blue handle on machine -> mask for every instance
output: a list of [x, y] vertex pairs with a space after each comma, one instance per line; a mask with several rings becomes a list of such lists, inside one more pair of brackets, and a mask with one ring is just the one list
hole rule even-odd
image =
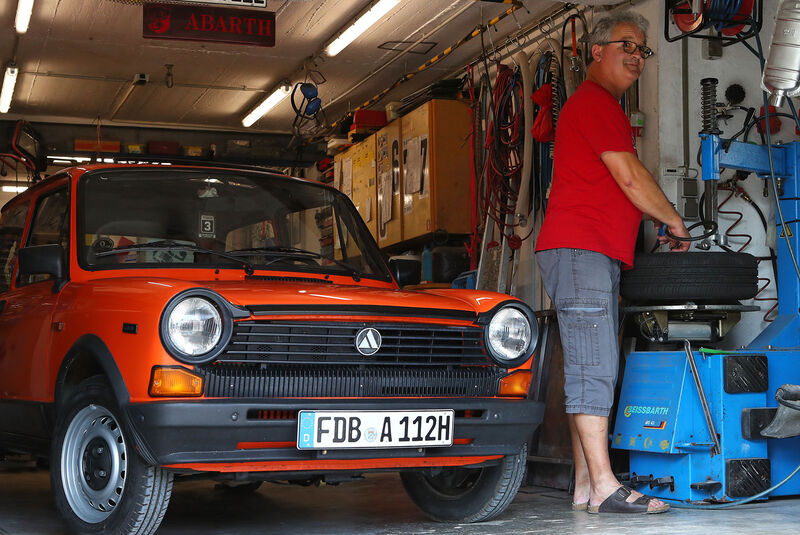
[[666, 236], [666, 233], [667, 225], [664, 223], [663, 222], [659, 228], [657, 235], [660, 237], [662, 236]]

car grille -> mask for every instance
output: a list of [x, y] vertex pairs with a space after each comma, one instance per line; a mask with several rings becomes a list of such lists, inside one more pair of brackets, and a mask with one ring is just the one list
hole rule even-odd
[[281, 397], [485, 397], [497, 395], [500, 380], [506, 375], [507, 371], [494, 367], [436, 368], [431, 367], [401, 368], [394, 366], [361, 367], [357, 366], [333, 367], [307, 366], [275, 366], [216, 363], [195, 368], [204, 377], [206, 397], [260, 398]]
[[[218, 360], [225, 363], [241, 363], [394, 366], [482, 366], [491, 364], [482, 344], [483, 330], [479, 327], [473, 327], [388, 323], [343, 323], [264, 321], [243, 321], [235, 323], [232, 339]], [[374, 355], [366, 356], [358, 352], [355, 345], [355, 339], [358, 332], [365, 327], [372, 327], [378, 330], [382, 339], [381, 347]]]

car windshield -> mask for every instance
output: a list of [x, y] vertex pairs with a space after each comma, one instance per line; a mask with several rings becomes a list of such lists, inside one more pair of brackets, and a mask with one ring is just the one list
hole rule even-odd
[[107, 269], [157, 267], [206, 267], [253, 270], [297, 271], [364, 276], [386, 280], [391, 278], [374, 241], [352, 205], [344, 195], [328, 187], [273, 174], [242, 171], [140, 168], [92, 171], [83, 176], [78, 187], [78, 230], [81, 234], [79, 260], [87, 269]]

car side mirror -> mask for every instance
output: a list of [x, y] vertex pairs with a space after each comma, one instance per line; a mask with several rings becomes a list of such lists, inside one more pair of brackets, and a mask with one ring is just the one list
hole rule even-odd
[[58, 244], [49, 244], [47, 245], [41, 245], [24, 247], [19, 250], [18, 260], [19, 264], [19, 270], [22, 277], [30, 275], [45, 274], [50, 274], [54, 279], [59, 280], [63, 279], [65, 270], [64, 261], [64, 250], [62, 246]]
[[415, 260], [404, 258], [391, 258], [389, 261], [389, 266], [393, 275], [401, 287], [414, 284], [419, 284], [421, 279], [421, 264], [419, 260]]

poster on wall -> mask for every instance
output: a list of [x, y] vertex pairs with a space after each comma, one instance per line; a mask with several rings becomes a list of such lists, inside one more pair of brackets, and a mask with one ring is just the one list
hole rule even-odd
[[420, 137], [414, 137], [405, 140], [406, 153], [404, 191], [410, 193], [415, 193], [420, 191], [421, 187], [421, 175], [422, 173], [420, 153]]
[[353, 162], [351, 158], [349, 158], [342, 161], [342, 184], [341, 191], [347, 195], [347, 196], [352, 198], [352, 180]]

